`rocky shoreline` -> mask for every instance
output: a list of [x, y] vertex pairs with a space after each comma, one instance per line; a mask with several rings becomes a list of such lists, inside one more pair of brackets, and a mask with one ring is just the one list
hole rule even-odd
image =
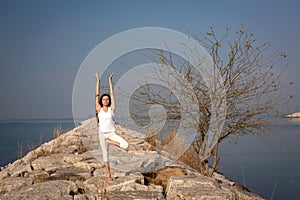
[[104, 165], [101, 160], [102, 156], [99, 146], [98, 136], [96, 124], [94, 119], [90, 119], [85, 121], [79, 126], [69, 131], [31, 151], [24, 157], [2, 168], [0, 172], [0, 200], [17, 200], [26, 199], [35, 200], [58, 199], [83, 200], [92, 199], [94, 200], [105, 199], [115, 200], [120, 199], [151, 199], [155, 200], [172, 199], [221, 199], [236, 200], [240, 199], [251, 200], [264, 198], [251, 192], [226, 178], [222, 175], [215, 173], [212, 178], [206, 177], [182, 163], [171, 159], [167, 152], [159, 151], [155, 151], [151, 145], [144, 141], [139, 133], [117, 126], [117, 133], [121, 135], [129, 142], [130, 146], [129, 152], [113, 146], [109, 148], [113, 180], [113, 182], [107, 183]]

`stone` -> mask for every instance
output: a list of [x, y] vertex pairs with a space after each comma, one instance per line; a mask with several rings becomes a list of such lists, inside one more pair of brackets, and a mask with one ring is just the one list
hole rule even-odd
[[11, 178], [3, 180], [0, 183], [0, 194], [3, 194], [9, 192], [13, 190], [17, 190], [19, 189], [33, 184], [33, 178], [27, 178], [15, 177], [11, 177]]
[[265, 199], [247, 190], [244, 190], [238, 187], [234, 187], [230, 189], [236, 196], [236, 199], [249, 200], [262, 200]]
[[78, 194], [80, 195], [76, 195], [74, 196], [74, 200], [95, 200], [102, 199], [98, 196], [93, 194]]
[[65, 161], [61, 158], [62, 156], [63, 155], [58, 155], [60, 156], [53, 154], [55, 155], [44, 156], [46, 157], [40, 157], [32, 161], [31, 165], [33, 168], [33, 170], [45, 170], [47, 168], [51, 168], [55, 167], [60, 168], [61, 166], [68, 165], [68, 164], [64, 162]]
[[[130, 189], [130, 185], [135, 185], [135, 183], [138, 183], [138, 185], [143, 185], [144, 183], [144, 176], [140, 173], [134, 173], [136, 174], [131, 174], [128, 176], [116, 176], [119, 174], [114, 174], [113, 177], [114, 181], [110, 183], [107, 184], [107, 186], [106, 190], [109, 191], [113, 191], [118, 190], [125, 191], [136, 190], [134, 189]], [[125, 189], [126, 188], [128, 189]]]
[[151, 192], [147, 191], [135, 190], [137, 191], [116, 191], [112, 193], [110, 193], [105, 197], [110, 200], [130, 199], [141, 200], [163, 200], [165, 199], [162, 193], [161, 192], [149, 191]]
[[184, 164], [172, 159], [170, 153], [158, 148], [154, 149], [150, 144], [144, 141], [143, 134], [122, 127], [117, 124], [117, 132], [129, 142], [129, 151], [111, 145], [109, 148], [109, 157], [113, 182], [107, 182], [107, 174], [106, 169], [102, 160], [102, 152], [99, 144], [98, 133], [95, 118], [91, 118], [82, 122], [81, 125], [59, 136], [53, 140], [43, 144], [20, 159], [0, 169], [0, 199], [28, 199], [32, 200], [41, 199], [74, 199], [79, 200], [92, 199], [96, 200], [103, 199], [160, 199], [242, 199], [248, 200], [257, 199], [264, 199], [259, 196], [237, 186], [237, 184], [227, 179], [225, 176], [215, 173], [213, 178], [205, 177], [195, 170]]
[[61, 199], [68, 200], [68, 199], [73, 200], [73, 195], [71, 194], [75, 194], [77, 193], [77, 189], [76, 184], [70, 181], [58, 180], [56, 181], [50, 181], [36, 184], [28, 186], [26, 186], [18, 190], [13, 190], [10, 192], [6, 193], [2, 196], [1, 197], [2, 200], [23, 200], [25, 199], [36, 200]]
[[75, 166], [67, 166], [69, 167], [65, 167], [57, 169], [51, 173], [49, 171], [47, 172], [50, 173], [48, 180], [68, 180], [73, 181], [75, 182], [77, 180], [87, 180], [91, 175], [91, 174], [87, 169], [83, 168], [79, 168]]
[[28, 164], [26, 165], [22, 165], [14, 171], [11, 175], [11, 177], [28, 177], [29, 174], [32, 170], [31, 166]]
[[33, 182], [34, 184], [44, 182], [48, 180], [49, 174], [45, 171], [43, 171], [37, 170], [29, 174], [29, 177], [32, 178], [33, 178]]
[[223, 175], [216, 173], [214, 173], [213, 178], [215, 178], [220, 184], [221, 182], [221, 187], [224, 188], [228, 189], [234, 193], [236, 197], [236, 199], [249, 200], [263, 200], [263, 198], [253, 193], [252, 193], [246, 188], [228, 179]]
[[145, 179], [148, 183], [152, 183], [156, 185], [161, 185], [165, 192], [168, 182], [169, 178], [173, 176], [180, 176], [187, 175], [187, 172], [183, 169], [179, 167], [168, 167], [152, 172], [143, 173]]
[[208, 200], [212, 199], [217, 200], [235, 200], [235, 194], [229, 190], [225, 189], [222, 189], [220, 185], [215, 179], [207, 177], [200, 175], [196, 176], [182, 176], [172, 177], [169, 179], [166, 192], [167, 192], [167, 199], [178, 200], [182, 199], [189, 200], [195, 199], [196, 200]]

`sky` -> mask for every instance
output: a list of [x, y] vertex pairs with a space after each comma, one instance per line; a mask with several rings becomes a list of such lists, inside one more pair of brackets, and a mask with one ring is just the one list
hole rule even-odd
[[0, 88], [1, 93], [0, 106], [0, 119], [35, 119], [58, 118], [72, 118], [72, 93], [76, 75], [82, 63], [87, 56], [99, 43], [116, 34], [130, 29], [142, 27], [162, 27], [178, 31], [186, 34], [191, 33], [195, 35], [208, 32], [210, 26], [215, 27], [216, 31], [222, 32], [227, 28], [234, 31], [243, 23], [246, 30], [253, 32], [259, 41], [271, 43], [271, 48], [275, 50], [279, 49], [287, 53], [288, 65], [284, 75], [295, 83], [289, 91], [294, 97], [286, 106], [286, 112], [300, 111], [299, 73], [300, 74], [299, 60], [300, 50], [299, 45], [300, 25], [297, 20], [300, 16], [300, 2], [296, 0], [269, 1], [265, 0], [240, 1], [236, 0], [220, 1], [188, 1], [167, 0], [163, 1], [157, 0], [146, 1], [136, 0], [103, 1], [55, 0], [0, 0]]

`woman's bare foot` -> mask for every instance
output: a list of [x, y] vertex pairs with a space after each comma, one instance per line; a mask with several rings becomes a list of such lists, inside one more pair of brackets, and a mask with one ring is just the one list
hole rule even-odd
[[112, 182], [113, 181], [112, 177], [107, 177], [107, 182]]
[[125, 147], [125, 149], [128, 153], [129, 149], [130, 144], [129, 143], [126, 149]]

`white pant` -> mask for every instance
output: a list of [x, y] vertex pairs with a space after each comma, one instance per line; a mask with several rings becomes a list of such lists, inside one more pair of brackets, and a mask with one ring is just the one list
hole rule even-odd
[[105, 140], [108, 139], [119, 143], [121, 148], [127, 149], [125, 148], [127, 148], [129, 144], [121, 137], [114, 132], [106, 132], [104, 133], [99, 133], [99, 137], [101, 149], [102, 149], [103, 157], [103, 161], [106, 162], [108, 161], [108, 153], [106, 147]]

